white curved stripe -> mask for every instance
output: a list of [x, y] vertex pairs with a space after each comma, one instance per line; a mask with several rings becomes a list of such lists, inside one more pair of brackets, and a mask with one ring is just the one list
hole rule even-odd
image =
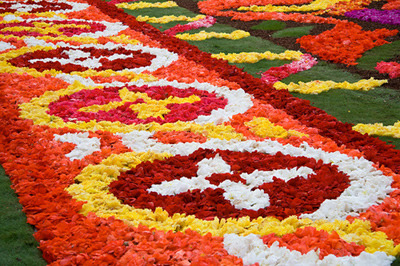
[[273, 243], [270, 247], [264, 244], [262, 240], [256, 234], [250, 234], [246, 236], [239, 236], [235, 234], [226, 234], [224, 237], [224, 246], [230, 255], [234, 255], [243, 259], [244, 265], [248, 265], [258, 263], [261, 265], [296, 265], [309, 266], [322, 265], [326, 266], [335, 265], [341, 265], [346, 266], [351, 265], [358, 266], [372, 265], [389, 266], [394, 261], [395, 257], [388, 255], [383, 252], [368, 253], [364, 251], [358, 256], [349, 256], [337, 257], [332, 254], [325, 256], [321, 261], [319, 258], [319, 254], [313, 250], [305, 254], [302, 254], [298, 251], [292, 251], [284, 247], [279, 247], [277, 241]]

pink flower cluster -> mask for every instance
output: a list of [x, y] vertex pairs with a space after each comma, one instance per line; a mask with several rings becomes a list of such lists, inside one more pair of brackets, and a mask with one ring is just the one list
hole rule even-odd
[[302, 55], [301, 59], [297, 61], [292, 61], [294, 62], [278, 67], [272, 67], [268, 70], [265, 72], [261, 74], [261, 80], [268, 84], [273, 84], [293, 74], [310, 69], [312, 67], [318, 63], [316, 59], [314, 58], [309, 54], [305, 54], [303, 55]]
[[392, 79], [400, 77], [400, 63], [394, 62], [383, 62], [383, 61], [376, 64], [378, 65], [374, 68], [380, 72], [378, 73], [388, 73], [390, 78]]
[[206, 28], [210, 27], [216, 23], [216, 19], [215, 18], [211, 16], [207, 16], [206, 18], [196, 21], [194, 21], [184, 25], [179, 24], [163, 32], [166, 34], [170, 36], [174, 36], [178, 33], [180, 32], [184, 32], [189, 30], [196, 29], [204, 27]]

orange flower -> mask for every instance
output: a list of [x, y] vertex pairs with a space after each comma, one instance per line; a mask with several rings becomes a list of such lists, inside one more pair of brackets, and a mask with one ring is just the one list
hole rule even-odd
[[332, 30], [326, 31], [316, 36], [307, 35], [302, 37], [297, 40], [301, 47], [309, 52], [319, 56], [322, 60], [329, 60], [338, 63], [342, 63], [348, 65], [357, 65], [356, 60], [361, 57], [364, 52], [369, 50], [374, 47], [389, 43], [383, 39], [397, 34], [398, 30], [379, 29], [372, 31], [364, 31], [361, 26], [351, 22], [347, 23], [338, 23]]

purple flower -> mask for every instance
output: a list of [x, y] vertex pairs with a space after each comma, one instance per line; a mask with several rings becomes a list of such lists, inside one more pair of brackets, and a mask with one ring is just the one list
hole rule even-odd
[[364, 9], [362, 10], [358, 10], [350, 11], [345, 13], [345, 16], [353, 18], [356, 18], [365, 21], [377, 22], [383, 24], [400, 25], [400, 10], [384, 10], [368, 9]]

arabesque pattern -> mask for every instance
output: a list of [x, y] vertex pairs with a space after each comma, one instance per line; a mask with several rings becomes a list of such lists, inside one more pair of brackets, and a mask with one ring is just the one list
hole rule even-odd
[[[0, 5], [0, 53], [1, 107], [0, 161], [10, 178], [30, 223], [37, 229], [35, 234], [46, 261], [53, 265], [142, 265], [146, 264], [203, 265], [279, 264], [290, 261], [296, 264], [359, 264], [390, 265], [400, 253], [400, 151], [375, 138], [360, 133], [304, 100], [291, 96], [286, 88], [274, 89], [284, 77], [312, 68], [318, 61], [312, 55], [298, 52], [264, 54], [260, 57], [286, 57], [294, 62], [270, 69], [259, 79], [181, 40], [184, 31], [215, 25], [213, 17], [179, 18], [187, 22], [187, 27], [177, 26], [165, 34], [125, 13], [115, 5], [97, 0], [4, 0]], [[364, 45], [364, 51], [384, 43], [386, 38], [398, 34], [397, 30], [365, 31], [351, 24], [336, 23], [336, 19], [310, 14], [293, 15], [279, 12], [294, 11], [333, 12], [334, 8], [352, 10], [353, 6], [342, 1], [290, 1], [302, 8], [287, 7], [289, 1], [214, 1], [199, 2], [200, 9], [210, 16], [225, 15], [225, 9], [237, 9], [228, 16], [253, 19], [263, 17], [302, 20], [337, 24], [331, 31], [317, 36], [326, 41], [343, 27], [355, 43], [367, 36], [373, 42]], [[306, 51], [322, 58], [331, 56], [334, 48], [322, 54], [313, 50], [322, 48], [310, 38], [303, 37], [299, 42]], [[332, 87], [375, 87], [387, 82], [371, 79], [352, 84], [323, 84]], [[358, 56], [344, 54], [346, 43], [341, 42], [336, 60], [351, 65]], [[136, 3], [129, 8], [174, 8], [175, 4], [169, 2], [165, 5]], [[235, 32], [227, 37], [246, 38], [247, 33]], [[219, 32], [204, 38], [227, 36]], [[271, 13], [255, 13], [260, 10]]]

